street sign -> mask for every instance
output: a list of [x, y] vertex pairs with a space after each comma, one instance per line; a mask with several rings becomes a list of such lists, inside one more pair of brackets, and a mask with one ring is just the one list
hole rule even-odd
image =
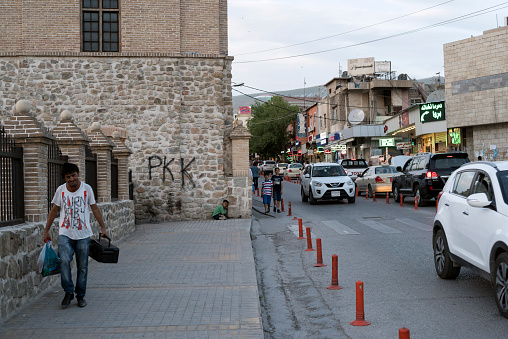
[[410, 149], [412, 145], [412, 142], [401, 142], [396, 144], [397, 150], [406, 149]]
[[382, 138], [384, 139], [379, 139], [379, 146], [381, 147], [385, 147], [394, 146], [394, 138]]
[[444, 101], [439, 101], [441, 102], [436, 102], [420, 104], [420, 122], [423, 123], [429, 122], [440, 121], [445, 120], [445, 108]]

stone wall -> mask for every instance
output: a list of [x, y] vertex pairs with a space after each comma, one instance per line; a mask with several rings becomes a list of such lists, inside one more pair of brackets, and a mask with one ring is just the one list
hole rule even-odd
[[[35, 272], [37, 260], [42, 248], [42, 234], [46, 224], [39, 222], [0, 228], [0, 322], [6, 319], [26, 304], [33, 298], [46, 290], [50, 287], [60, 282], [60, 275], [43, 277]], [[98, 204], [104, 219], [106, 227], [113, 242], [118, 241], [132, 233], [135, 229], [132, 200]], [[58, 246], [58, 217], [51, 230], [52, 246], [56, 251]], [[92, 227], [94, 234], [98, 234], [99, 225], [91, 214]]]
[[472, 134], [473, 146], [468, 152], [470, 160], [477, 159], [477, 155], [481, 155], [482, 149], [484, 153], [483, 160], [494, 160], [494, 151], [490, 149], [490, 145], [495, 145], [497, 150], [497, 155], [495, 160], [508, 160], [508, 123], [500, 123], [495, 125], [483, 125], [472, 127]]
[[137, 222], [160, 220], [207, 219], [212, 211], [202, 207], [218, 205], [223, 198], [229, 199], [225, 177], [232, 168], [231, 147], [227, 137], [232, 128], [233, 113], [230, 82], [232, 58], [223, 56], [183, 57], [144, 54], [139, 56], [86, 58], [82, 56], [36, 57], [0, 57], [0, 77], [4, 78], [0, 85], [0, 114], [7, 120], [17, 99], [25, 99], [29, 101], [39, 120], [50, 129], [58, 125], [60, 112], [65, 108], [72, 112], [74, 121], [79, 128], [86, 130], [95, 121], [126, 129], [128, 137], [126, 144], [133, 152], [129, 159], [133, 175]]

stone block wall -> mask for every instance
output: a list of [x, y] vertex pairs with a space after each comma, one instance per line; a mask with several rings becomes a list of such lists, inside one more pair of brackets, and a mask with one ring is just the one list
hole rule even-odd
[[485, 31], [482, 35], [450, 43], [444, 45], [444, 59], [446, 82], [445, 86], [446, 98], [446, 116], [448, 128], [457, 127], [464, 127], [489, 124], [495, 124], [508, 121], [508, 25], [493, 30]]
[[[470, 160], [477, 158], [476, 151], [481, 155], [482, 149], [484, 153], [483, 160], [508, 160], [508, 123], [500, 123], [493, 125], [485, 125], [475, 126], [472, 130], [473, 147], [468, 152]], [[495, 152], [489, 148], [491, 145], [495, 145], [497, 150], [497, 155], [494, 159]]]
[[[35, 297], [60, 281], [60, 275], [43, 277], [35, 272], [36, 264], [43, 245], [42, 236], [45, 226], [45, 222], [37, 222], [0, 228], [0, 322], [5, 320]], [[133, 232], [135, 227], [133, 201], [128, 200], [110, 203], [98, 204], [108, 231], [113, 242], [119, 241]], [[52, 245], [56, 252], [58, 245], [58, 217], [51, 230]], [[95, 236], [100, 228], [92, 214], [90, 218]]]

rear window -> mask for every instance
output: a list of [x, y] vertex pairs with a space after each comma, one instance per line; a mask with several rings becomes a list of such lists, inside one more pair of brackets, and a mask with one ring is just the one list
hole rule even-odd
[[265, 164], [275, 164], [275, 161], [265, 161]]
[[448, 156], [436, 156], [432, 158], [431, 163], [431, 167], [438, 170], [441, 169], [449, 169], [454, 170], [458, 168], [464, 164], [469, 162], [469, 160], [466, 155], [461, 155], [457, 156], [453, 155], [452, 156], [448, 155]]
[[303, 168], [303, 165], [299, 163], [294, 163], [296, 164], [290, 164], [289, 167], [292, 168]]
[[363, 168], [368, 167], [368, 165], [366, 161], [362, 159], [358, 159], [354, 160], [345, 160], [341, 162], [341, 165], [346, 168]]
[[383, 174], [396, 173], [396, 167], [392, 166], [387, 166], [389, 167], [379, 167], [375, 168], [375, 174]]
[[346, 176], [346, 173], [342, 166], [317, 166], [313, 168], [312, 173], [312, 177], [327, 177], [342, 176]]

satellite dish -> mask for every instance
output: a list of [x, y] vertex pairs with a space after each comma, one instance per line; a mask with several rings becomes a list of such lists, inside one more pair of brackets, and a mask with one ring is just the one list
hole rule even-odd
[[365, 113], [361, 110], [359, 109], [355, 109], [349, 113], [348, 118], [349, 123], [353, 124], [354, 125], [359, 124], [363, 121], [365, 117]]

